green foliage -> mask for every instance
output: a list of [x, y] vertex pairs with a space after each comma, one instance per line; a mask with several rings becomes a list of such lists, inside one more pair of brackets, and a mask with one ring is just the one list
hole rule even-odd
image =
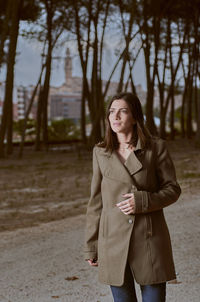
[[180, 120], [181, 118], [181, 107], [178, 107], [175, 111], [175, 119]]
[[56, 120], [52, 121], [50, 126], [48, 128], [49, 140], [60, 141], [70, 139], [76, 139], [80, 138], [80, 129], [72, 120], [68, 119], [64, 119], [62, 120]]
[[[14, 121], [13, 128], [14, 132], [15, 132], [21, 136], [23, 131], [24, 123], [24, 119], [20, 119], [19, 121]], [[36, 121], [32, 119], [28, 119], [27, 124], [26, 133], [30, 135], [36, 134], [35, 133], [36, 125]]]
[[[80, 127], [73, 122], [73, 121], [69, 119], [66, 119], [62, 120], [58, 120], [52, 121], [50, 126], [48, 126], [48, 130], [49, 140], [56, 141], [60, 141], [70, 139], [79, 139], [80, 137]], [[27, 125], [26, 134], [30, 136], [34, 135], [35, 137], [36, 131], [36, 121], [31, 119], [29, 119], [27, 123]], [[17, 121], [14, 122], [14, 132], [21, 136], [23, 131], [24, 123], [24, 119]], [[33, 138], [34, 137], [30, 138], [33, 139]]]
[[157, 106], [155, 109], [154, 107], [153, 114], [154, 112], [154, 117], [156, 117], [160, 118], [160, 110]]
[[104, 98], [104, 107], [105, 111], [106, 111], [109, 104], [112, 98], [110, 95], [109, 98], [108, 96], [105, 100]]
[[85, 120], [86, 124], [90, 124], [91, 122], [91, 118], [89, 114], [87, 116], [86, 114]]
[[[181, 111], [182, 107], [181, 106], [179, 107], [175, 110], [175, 118], [179, 120], [181, 119]], [[196, 110], [194, 105], [192, 107], [192, 119], [194, 119], [195, 121], [196, 115]], [[192, 99], [189, 101], [193, 103], [192, 104], [195, 104], [194, 93], [193, 94]], [[187, 113], [187, 111], [186, 113], [187, 108], [185, 104], [185, 118]], [[187, 99], [186, 101], [188, 101]]]

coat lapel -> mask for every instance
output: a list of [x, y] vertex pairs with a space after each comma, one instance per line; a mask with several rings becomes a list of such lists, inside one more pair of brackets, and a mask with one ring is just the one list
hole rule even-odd
[[124, 164], [127, 168], [130, 174], [133, 175], [142, 169], [142, 165], [140, 161], [137, 158], [134, 152], [131, 152], [131, 153]]
[[130, 174], [126, 168], [122, 163], [115, 152], [113, 152], [108, 159], [109, 162], [106, 169], [105, 170], [105, 176], [113, 179], [116, 180], [127, 183], [131, 183], [133, 182]]
[[[107, 167], [105, 170], [105, 176], [127, 183], [127, 182], [133, 184], [133, 182], [132, 175], [133, 175], [138, 172], [142, 169], [142, 165], [140, 161], [136, 158], [135, 152], [131, 152], [131, 153], [124, 164], [121, 162], [116, 153], [117, 152], [112, 152], [108, 157], [109, 162]], [[137, 143], [135, 151], [141, 149], [141, 144], [139, 138]]]

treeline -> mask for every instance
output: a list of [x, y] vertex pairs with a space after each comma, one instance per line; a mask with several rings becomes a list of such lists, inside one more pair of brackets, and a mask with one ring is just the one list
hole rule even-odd
[[[103, 137], [105, 126], [105, 102], [112, 77], [116, 70], [119, 74], [118, 92], [131, 87], [132, 92], [136, 93], [133, 75], [133, 70], [139, 56], [144, 56], [147, 91], [145, 110], [147, 126], [152, 133], [157, 133], [165, 139], [167, 115], [170, 117], [170, 135], [173, 140], [175, 136], [175, 95], [182, 94], [182, 102], [179, 114], [182, 137], [192, 138], [194, 134], [193, 121], [197, 127], [195, 136], [196, 142], [200, 143], [200, 99], [199, 95], [200, 73], [199, 57], [200, 25], [200, 0], [171, 0], [167, 1], [163, 0], [88, 0], [84, 1], [46, 0], [0, 0], [0, 68], [6, 65], [5, 96], [0, 131], [0, 157], [12, 153], [13, 119], [13, 88], [17, 43], [22, 22], [27, 21], [29, 25], [29, 32], [23, 32], [24, 36], [37, 38], [43, 45], [43, 51], [41, 55], [41, 70], [31, 98], [24, 122], [21, 147], [22, 154], [28, 118], [32, 105], [37, 95], [36, 150], [41, 149], [41, 145], [48, 147], [48, 100], [53, 54], [54, 49], [60, 41], [60, 37], [66, 37], [66, 41], [72, 39], [76, 41], [82, 72], [81, 134], [84, 142], [92, 145]], [[113, 35], [117, 36], [119, 43], [113, 47], [115, 61], [106, 85], [103, 85], [102, 71], [106, 53], [106, 47], [109, 40]], [[158, 130], [155, 124], [153, 116], [154, 100], [154, 93], [157, 88], [159, 95], [159, 103], [160, 126]], [[92, 127], [90, 138], [86, 137], [86, 104], [88, 105]]]

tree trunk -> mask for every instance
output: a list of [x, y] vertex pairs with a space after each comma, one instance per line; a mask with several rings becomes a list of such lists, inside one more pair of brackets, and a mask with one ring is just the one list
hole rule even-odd
[[164, 139], [166, 138], [166, 128], [165, 130], [166, 122], [166, 114], [165, 116], [163, 108], [160, 112], [160, 123], [159, 136]]
[[151, 82], [150, 81], [147, 93], [146, 108], [146, 125], [149, 130], [152, 134], [157, 134], [157, 129], [154, 122], [153, 113], [154, 94], [154, 84]]
[[189, 94], [188, 92], [187, 103], [187, 108], [186, 125], [186, 133], [188, 139], [189, 137], [189, 140], [192, 136], [192, 106], [193, 92], [193, 88], [190, 83]]
[[85, 83], [83, 78], [82, 86], [82, 90], [81, 107], [81, 137], [84, 144], [88, 143], [87, 142], [86, 129], [86, 117], [85, 106], [86, 101], [85, 88]]
[[90, 137], [90, 141], [91, 145], [93, 145], [101, 140], [102, 136], [101, 129], [102, 107], [102, 103], [101, 105], [102, 100], [101, 95], [102, 93], [99, 88], [100, 88], [99, 83], [98, 57], [99, 53], [98, 40], [98, 27], [97, 29], [98, 23], [98, 17], [99, 11], [97, 11], [96, 17], [94, 22], [94, 26], [95, 36], [93, 44], [93, 55], [92, 70], [91, 91], [91, 99], [93, 100], [92, 105], [93, 108], [91, 113], [92, 129]]
[[5, 153], [4, 152], [4, 140], [7, 132], [7, 154], [12, 154], [12, 135], [13, 127], [12, 129], [13, 121], [13, 106], [12, 101], [13, 93], [14, 71], [15, 60], [16, 52], [17, 41], [19, 28], [19, 14], [22, 2], [22, 0], [17, 0], [12, 3], [12, 19], [9, 36], [10, 34], [9, 50], [8, 54], [7, 71], [6, 80], [5, 95], [3, 108], [3, 112], [1, 124], [0, 135], [0, 157], [4, 157]]
[[43, 91], [43, 87], [40, 87], [40, 90], [38, 98], [37, 111], [36, 129], [36, 133], [35, 150], [38, 151], [39, 151], [41, 147], [41, 132], [42, 116], [42, 105]]
[[187, 101], [187, 108], [186, 125], [186, 133], [188, 139], [192, 138], [193, 129], [192, 128], [192, 112], [193, 94], [193, 85], [194, 67], [194, 63], [193, 61], [193, 66], [191, 72], [189, 80], [189, 87]]
[[124, 52], [122, 66], [121, 70], [120, 79], [118, 85], [117, 91], [118, 93], [124, 90], [123, 85], [124, 87], [124, 78], [126, 67], [126, 65], [129, 60], [129, 47], [131, 40], [132, 29], [133, 25], [134, 17], [134, 12], [132, 8], [129, 14], [128, 31], [127, 35], [126, 32], [126, 28], [125, 21], [123, 15], [123, 9], [121, 5], [120, 6], [121, 18], [122, 22], [123, 32], [126, 45], [125, 51]]
[[[191, 70], [191, 65], [190, 63], [188, 64], [188, 68], [187, 75], [186, 74], [184, 66], [184, 63], [182, 59], [182, 66], [184, 78], [184, 82], [185, 82], [183, 95], [182, 99], [181, 114], [181, 136], [184, 137], [186, 136], [185, 122], [186, 118], [185, 109], [187, 109], [186, 106], [188, 104], [186, 104], [188, 96], [188, 91], [190, 78]], [[189, 56], [189, 62], [190, 62], [190, 54]], [[189, 47], [189, 51], [190, 53], [190, 49]]]
[[174, 140], [175, 136], [174, 120], [174, 94], [172, 91], [171, 104], [170, 119], [170, 139], [173, 140]]
[[147, 90], [146, 109], [146, 125], [149, 130], [152, 134], [155, 134], [157, 132], [153, 117], [153, 113], [154, 93], [154, 83], [151, 78], [150, 55], [150, 45], [148, 39], [148, 29], [145, 30], [146, 35], [146, 39], [144, 49], [143, 47], [144, 52], [145, 62], [146, 72]]
[[[166, 135], [166, 128], [165, 130], [166, 122], [166, 117], [164, 107], [164, 94], [165, 84], [163, 80], [162, 84], [159, 80], [159, 88], [160, 104], [160, 121], [159, 134], [161, 138], [165, 139]], [[163, 78], [164, 80], [164, 75]]]
[[3, 62], [4, 51], [4, 47], [7, 35], [8, 35], [9, 31], [9, 21], [11, 17], [12, 7], [12, 2], [11, 0], [7, 0], [6, 5], [5, 17], [3, 21], [3, 26], [2, 24], [0, 39], [0, 69]]
[[42, 93], [42, 113], [43, 111], [42, 118], [42, 133], [43, 143], [47, 152], [48, 149], [48, 103], [49, 89], [51, 72], [52, 54], [53, 45], [52, 40], [52, 29], [53, 31], [52, 25], [54, 13], [54, 9], [51, 1], [49, 1], [45, 0], [46, 14], [47, 34], [48, 48], [47, 52], [45, 76]]
[[128, 56], [127, 52], [129, 50], [126, 50], [126, 52], [125, 52], [122, 64], [121, 72], [120, 77], [119, 83], [118, 84], [117, 93], [119, 93], [123, 91], [123, 85], [124, 75], [126, 67], [126, 65], [128, 60]]
[[181, 113], [180, 121], [181, 125], [181, 137], [184, 138], [185, 136], [185, 103], [187, 92], [187, 88], [185, 88], [184, 91], [182, 98]]
[[92, 108], [92, 104], [87, 77], [87, 70], [89, 53], [90, 37], [91, 15], [92, 5], [92, 1], [90, 0], [88, 4], [88, 13], [87, 36], [87, 44], [85, 53], [85, 57], [82, 43], [81, 30], [81, 24], [79, 18], [78, 8], [75, 2], [73, 3], [75, 16], [75, 26], [77, 39], [78, 49], [81, 64], [82, 72], [82, 88], [83, 86], [82, 92], [82, 96], [81, 101], [82, 99], [81, 108], [81, 128], [82, 138], [85, 143], [87, 143], [86, 131], [85, 118], [85, 105], [86, 99], [88, 102], [88, 107], [91, 114]]
[[[157, 68], [156, 69], [157, 63], [157, 51], [155, 55], [154, 66], [153, 75], [151, 75], [151, 66], [150, 62], [151, 58], [151, 49], [150, 42], [151, 44], [149, 33], [150, 35], [150, 29], [148, 23], [148, 15], [146, 5], [146, 1], [144, 1], [144, 8], [143, 6], [144, 17], [143, 32], [141, 32], [141, 34], [145, 33], [145, 40], [143, 44], [143, 48], [145, 61], [146, 75], [147, 89], [146, 110], [146, 125], [149, 130], [152, 134], [156, 134], [157, 130], [154, 121], [153, 114], [154, 94], [155, 76]], [[158, 51], [158, 45], [155, 45], [155, 47]]]
[[42, 110], [43, 114], [42, 125], [43, 143], [47, 151], [48, 149], [48, 103], [49, 87], [51, 71], [51, 67], [52, 53], [51, 45], [49, 45], [48, 56], [47, 54], [46, 70], [44, 83], [42, 97]]
[[29, 115], [31, 111], [32, 106], [37, 92], [39, 86], [41, 82], [42, 75], [44, 68], [44, 64], [42, 67], [38, 81], [33, 91], [29, 104], [28, 108], [25, 115], [24, 123], [22, 132], [21, 141], [19, 152], [19, 157], [21, 158], [23, 154], [24, 143], [25, 141], [26, 131], [28, 119]]
[[197, 125], [197, 129], [195, 139], [195, 143], [196, 147], [200, 148], [200, 98], [198, 88], [196, 92], [197, 106], [197, 117], [196, 121]]
[[196, 124], [197, 126], [195, 138], [195, 143], [196, 147], [200, 148], [200, 102], [198, 84], [200, 79], [199, 72], [199, 36], [198, 32], [200, 23], [199, 17], [199, 13], [200, 12], [196, 11], [194, 21], [194, 27], [195, 37], [194, 50], [195, 68], [195, 91], [194, 95], [196, 108]]

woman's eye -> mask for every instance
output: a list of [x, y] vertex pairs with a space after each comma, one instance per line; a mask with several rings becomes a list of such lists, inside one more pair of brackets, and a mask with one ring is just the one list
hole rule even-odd
[[109, 112], [110, 114], [114, 113], [114, 110], [110, 110]]
[[126, 113], [128, 112], [127, 109], [122, 109], [121, 112]]

